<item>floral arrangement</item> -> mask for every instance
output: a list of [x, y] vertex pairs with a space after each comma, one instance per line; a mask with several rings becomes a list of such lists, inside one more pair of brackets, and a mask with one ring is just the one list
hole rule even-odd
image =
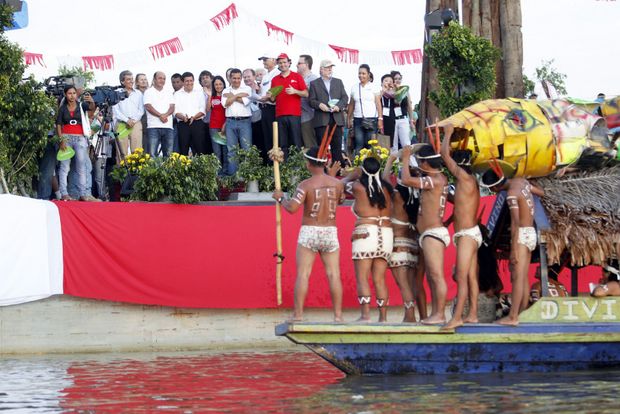
[[368, 148], [362, 148], [359, 154], [355, 156], [354, 163], [353, 161], [354, 166], [360, 166], [365, 159], [369, 157], [373, 157], [377, 159], [381, 162], [382, 167], [384, 166], [388, 157], [390, 153], [388, 149], [380, 146], [377, 139], [368, 140], [368, 144], [372, 147]]
[[144, 153], [143, 147], [138, 149], [124, 157], [124, 159], [120, 161], [120, 165], [112, 171], [111, 175], [114, 180], [122, 183], [129, 174], [136, 175], [151, 161], [151, 157], [148, 153]]

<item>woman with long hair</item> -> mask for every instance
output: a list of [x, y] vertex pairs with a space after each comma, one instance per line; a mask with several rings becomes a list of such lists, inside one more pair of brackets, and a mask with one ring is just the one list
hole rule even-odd
[[228, 153], [226, 144], [217, 143], [216, 138], [218, 133], [222, 134], [225, 129], [225, 124], [226, 120], [225, 113], [225, 109], [222, 104], [222, 92], [225, 88], [225, 82], [224, 78], [218, 75], [213, 78], [212, 82], [211, 93], [208, 106], [211, 108], [210, 131], [209, 129], [213, 151], [213, 152], [218, 158], [222, 167], [221, 172], [225, 174], [228, 170]]
[[[414, 297], [417, 302], [420, 316], [426, 317], [426, 297], [423, 284], [423, 272], [418, 272], [420, 252], [418, 242], [418, 235], [415, 228], [420, 201], [418, 190], [403, 185], [398, 177], [397, 184], [392, 194], [392, 205], [391, 220], [393, 228], [394, 238], [393, 251], [388, 261], [388, 265], [400, 290], [405, 310], [404, 322], [415, 322]], [[387, 160], [383, 174], [383, 179], [389, 182], [394, 161], [398, 158], [398, 152], [393, 152]]]
[[383, 132], [383, 120], [381, 103], [380, 98], [380, 91], [372, 85], [370, 67], [366, 64], [361, 64], [358, 70], [358, 78], [360, 82], [352, 87], [350, 97], [351, 97], [347, 111], [348, 119], [348, 127], [350, 131], [353, 130], [355, 138], [355, 153], [359, 153], [362, 148], [368, 145], [368, 141], [374, 138], [377, 131]]
[[[135, 78], [135, 89], [143, 94], [145, 93], [149, 86], [149, 83], [146, 74], [142, 73], [138, 73]], [[142, 126], [142, 147], [144, 148], [145, 152], [150, 153], [148, 138], [147, 133], [147, 115], [145, 110], [140, 121]], [[157, 152], [157, 149], [153, 149], [152, 153], [153, 152]]]
[[356, 216], [355, 229], [352, 235], [352, 255], [356, 276], [358, 300], [361, 306], [361, 313], [360, 322], [370, 322], [370, 311], [371, 293], [368, 279], [371, 274], [376, 294], [376, 303], [380, 311], [379, 322], [387, 322], [388, 291], [385, 282], [385, 275], [388, 260], [392, 251], [393, 239], [392, 225], [390, 217], [392, 205], [391, 194], [392, 190], [391, 185], [382, 179], [380, 175], [380, 160], [368, 156], [362, 163], [360, 170], [348, 176], [343, 180], [347, 185], [347, 190], [354, 196], [355, 201], [352, 207], [352, 213]]
[[[70, 147], [75, 151], [75, 166], [77, 174], [77, 185], [80, 201], [100, 201], [92, 196], [88, 191], [87, 180], [88, 149], [89, 145], [87, 136], [90, 134], [90, 126], [87, 111], [94, 111], [95, 105], [90, 95], [85, 96], [85, 102], [79, 102], [77, 96], [77, 90], [74, 85], [69, 85], [64, 88], [64, 98], [59, 108], [56, 122], [57, 134], [61, 138], [60, 145], [60, 150], [65, 151]], [[68, 193], [67, 186], [67, 179], [70, 169], [71, 159], [60, 161], [59, 176], [59, 190], [61, 194], [61, 200], [66, 201], [74, 200]]]

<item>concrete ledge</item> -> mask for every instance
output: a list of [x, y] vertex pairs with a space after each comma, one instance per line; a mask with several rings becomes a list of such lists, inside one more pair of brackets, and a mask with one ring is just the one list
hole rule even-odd
[[[42, 300], [19, 305], [0, 307], [0, 355], [97, 352], [221, 350], [267, 348], [295, 349], [300, 348], [284, 338], [275, 336], [274, 327], [290, 316], [291, 309], [253, 309], [235, 310], [180, 308], [129, 304], [79, 298], [61, 295]], [[327, 322], [332, 320], [331, 310], [310, 308], [305, 312], [308, 321]], [[359, 317], [359, 310], [354, 308], [345, 310], [345, 320], [352, 321]], [[399, 307], [390, 313], [390, 319], [396, 321], [402, 319], [402, 311]]]

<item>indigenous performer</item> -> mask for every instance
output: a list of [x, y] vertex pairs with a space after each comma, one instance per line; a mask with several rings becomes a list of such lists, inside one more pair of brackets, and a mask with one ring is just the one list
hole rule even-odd
[[[449, 124], [444, 127], [444, 136], [441, 148], [441, 155], [445, 165], [456, 180], [456, 189], [454, 199], [454, 232], [453, 241], [456, 247], [456, 271], [457, 293], [456, 304], [451, 320], [441, 329], [452, 329], [467, 323], [477, 323], [478, 297], [479, 291], [477, 269], [477, 252], [483, 241], [482, 235], [478, 225], [477, 214], [480, 202], [480, 193], [477, 180], [472, 174], [471, 165], [472, 151], [467, 149], [467, 135], [463, 140], [461, 148], [450, 154], [450, 139], [454, 131], [453, 126]], [[469, 297], [469, 312], [464, 321], [462, 316], [466, 301]]]
[[[419, 296], [421, 292], [425, 295], [422, 281], [423, 273], [421, 274], [420, 283], [411, 284], [415, 279], [418, 262], [419, 250], [415, 229], [419, 204], [418, 191], [403, 185], [401, 181], [397, 178], [397, 184], [392, 195], [392, 209], [391, 218], [394, 236], [393, 251], [388, 260], [388, 265], [401, 292], [405, 313], [403, 322], [416, 322], [414, 303], [414, 291]], [[394, 160], [398, 159], [398, 152], [393, 152], [388, 159], [383, 174], [383, 179], [389, 183]], [[425, 297], [422, 301], [418, 300], [418, 305], [426, 304]]]
[[388, 291], [385, 282], [385, 274], [387, 267], [387, 262], [392, 252], [393, 240], [393, 233], [390, 220], [391, 202], [391, 185], [380, 178], [380, 161], [373, 157], [368, 157], [362, 162], [361, 171], [361, 177], [358, 169], [343, 179], [346, 184], [347, 191], [353, 195], [355, 200], [351, 210], [357, 219], [355, 223], [355, 229], [352, 235], [352, 255], [356, 275], [358, 299], [361, 306], [361, 313], [360, 322], [369, 322], [371, 295], [368, 277], [371, 272], [376, 294], [376, 302], [380, 312], [379, 322], [387, 322]]
[[500, 324], [514, 326], [518, 325], [518, 314], [527, 308], [529, 301], [529, 288], [528, 273], [532, 251], [537, 247], [537, 234], [534, 225], [534, 202], [532, 194], [543, 196], [545, 191], [532, 185], [524, 178], [518, 178], [506, 179], [497, 161], [492, 160], [492, 168], [486, 171], [482, 176], [482, 185], [496, 192], [507, 190], [507, 203], [510, 211], [511, 223], [511, 239], [510, 264], [512, 288], [511, 299], [512, 305], [509, 314], [496, 322]]
[[[309, 279], [317, 251], [319, 253], [328, 277], [334, 312], [334, 321], [342, 323], [342, 288], [339, 265], [339, 244], [336, 225], [336, 206], [344, 201], [344, 185], [337, 179], [328, 175], [324, 172], [327, 159], [318, 158], [319, 147], [314, 147], [305, 152], [306, 166], [313, 176], [299, 183], [293, 198], [289, 200], [285, 199], [283, 191], [277, 190], [271, 195], [288, 213], [294, 213], [302, 206], [304, 206], [302, 224], [299, 234], [296, 257], [297, 265], [297, 275], [294, 294], [294, 312], [291, 321], [303, 321], [303, 308], [308, 289]], [[339, 163], [336, 163], [335, 168], [339, 168]]]
[[432, 306], [431, 315], [420, 322], [424, 324], [442, 324], [446, 323], [445, 316], [446, 296], [447, 290], [444, 278], [444, 250], [450, 242], [450, 237], [447, 229], [443, 223], [443, 218], [448, 191], [448, 182], [441, 170], [441, 157], [430, 144], [415, 144], [416, 157], [419, 168], [423, 175], [419, 177], [412, 177], [409, 170], [412, 147], [408, 146], [402, 150], [402, 181], [404, 185], [421, 190], [420, 203], [417, 224], [417, 229], [420, 234], [419, 245], [423, 252], [426, 273], [428, 278], [432, 296], [431, 302]]

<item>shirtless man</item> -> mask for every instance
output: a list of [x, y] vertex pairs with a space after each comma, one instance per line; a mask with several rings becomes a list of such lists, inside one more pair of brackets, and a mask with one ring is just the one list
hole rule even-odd
[[391, 208], [391, 185], [380, 178], [380, 162], [375, 158], [369, 157], [364, 160], [360, 169], [354, 171], [342, 180], [347, 186], [347, 191], [353, 195], [356, 200], [351, 210], [357, 219], [352, 237], [352, 255], [356, 276], [358, 299], [361, 306], [361, 313], [360, 322], [370, 322], [370, 310], [371, 294], [368, 278], [371, 273], [376, 295], [376, 302], [380, 313], [379, 322], [387, 322], [388, 289], [385, 283], [385, 273], [387, 269], [387, 262], [392, 252], [393, 242], [393, 234], [390, 216]]
[[306, 158], [306, 166], [313, 176], [299, 183], [293, 199], [285, 200], [283, 191], [275, 191], [272, 196], [288, 213], [295, 213], [300, 207], [304, 206], [302, 224], [299, 234], [296, 257], [297, 269], [297, 275], [294, 293], [294, 311], [291, 321], [303, 321], [303, 309], [308, 289], [309, 279], [317, 251], [319, 253], [327, 275], [334, 309], [334, 321], [342, 323], [342, 288], [339, 265], [339, 244], [336, 225], [336, 207], [344, 201], [344, 185], [337, 179], [324, 173], [326, 159], [318, 159], [318, 147], [313, 147], [304, 154]]
[[512, 304], [509, 315], [497, 321], [501, 325], [518, 326], [518, 314], [527, 308], [529, 301], [529, 286], [528, 273], [532, 251], [537, 247], [537, 234], [534, 225], [534, 202], [532, 194], [543, 196], [545, 191], [532, 185], [524, 178], [518, 178], [506, 179], [502, 173], [500, 177], [496, 171], [490, 169], [482, 175], [482, 185], [496, 192], [507, 190], [507, 197], [506, 201], [509, 207], [511, 222], [510, 226], [511, 234], [510, 266], [512, 287], [511, 300]]
[[[456, 150], [450, 155], [450, 139], [454, 131], [451, 124], [443, 127], [444, 136], [441, 148], [441, 155], [445, 165], [456, 180], [456, 189], [454, 199], [454, 210], [453, 215], [455, 233], [453, 237], [453, 241], [456, 247], [456, 267], [457, 299], [452, 318], [442, 329], [449, 330], [463, 325], [463, 323], [478, 323], [477, 308], [479, 291], [477, 269], [477, 251], [482, 243], [482, 235], [478, 226], [477, 216], [480, 200], [480, 195], [478, 183], [471, 170], [471, 150]], [[469, 312], [464, 322], [462, 316], [465, 303], [469, 297]]]
[[444, 278], [444, 250], [450, 242], [450, 237], [447, 229], [443, 223], [443, 218], [446, 200], [448, 193], [448, 182], [441, 170], [441, 156], [428, 144], [417, 144], [416, 157], [420, 170], [425, 174], [419, 177], [412, 177], [409, 169], [412, 147], [406, 146], [402, 152], [402, 183], [407, 186], [420, 189], [421, 193], [420, 209], [416, 227], [420, 234], [419, 245], [423, 252], [425, 269], [431, 290], [431, 315], [421, 322], [425, 324], [442, 324], [446, 323], [445, 316], [446, 295], [447, 290]]
[[[415, 279], [416, 269], [418, 265], [419, 249], [415, 227], [419, 202], [414, 189], [402, 185], [401, 181], [397, 178], [397, 185], [392, 194], [392, 209], [391, 218], [394, 236], [393, 251], [388, 260], [388, 265], [400, 290], [405, 310], [403, 322], [416, 322], [414, 303], [414, 290], [419, 298], [419, 292], [424, 290], [423, 285]], [[398, 152], [393, 152], [387, 160], [382, 177], [384, 181], [389, 182], [392, 170], [393, 162], [398, 159]], [[418, 301], [418, 305], [425, 304], [425, 300]]]

